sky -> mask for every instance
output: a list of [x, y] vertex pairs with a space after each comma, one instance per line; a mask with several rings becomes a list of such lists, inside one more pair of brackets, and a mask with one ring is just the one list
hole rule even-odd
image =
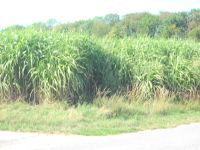
[[16, 24], [23, 25], [27, 25], [31, 24], [35, 22], [45, 22], [49, 19], [54, 18], [59, 22], [64, 23], [71, 22], [79, 20], [92, 18], [96, 16], [103, 16], [110, 13], [116, 13], [120, 15], [137, 12], [149, 12], [154, 14], [158, 14], [161, 11], [179, 12], [180, 11], [189, 11], [194, 8], [200, 8], [200, 0], [0, 0], [0, 29], [12, 25]]

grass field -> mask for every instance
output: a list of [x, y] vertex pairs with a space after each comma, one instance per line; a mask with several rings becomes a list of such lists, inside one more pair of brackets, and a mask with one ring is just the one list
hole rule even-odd
[[200, 104], [196, 102], [187, 101], [183, 103], [179, 103], [162, 100], [163, 101], [157, 101], [135, 102], [129, 103], [124, 101], [122, 97], [118, 97], [114, 96], [109, 99], [105, 98], [97, 99], [95, 100], [94, 104], [83, 105], [79, 105], [75, 107], [69, 107], [62, 102], [46, 103], [38, 105], [31, 105], [24, 102], [16, 102], [2, 103], [0, 106], [0, 130], [20, 131], [27, 132], [37, 132], [48, 133], [67, 134], [94, 135], [110, 135], [122, 133], [133, 132], [143, 130], [161, 128], [174, 127], [180, 124], [185, 124], [195, 122], [200, 122]]

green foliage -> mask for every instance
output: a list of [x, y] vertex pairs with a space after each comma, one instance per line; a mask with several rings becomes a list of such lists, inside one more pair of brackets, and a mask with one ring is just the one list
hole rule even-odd
[[53, 28], [53, 31], [63, 33], [65, 33], [69, 31], [69, 29], [67, 25], [68, 24], [60, 24], [56, 26]]
[[124, 17], [123, 20], [122, 20], [115, 25], [111, 31], [110, 36], [113, 37], [123, 37], [130, 36], [135, 37], [139, 35], [147, 35], [151, 37], [154, 37], [157, 31], [157, 30], [159, 23], [160, 25], [158, 16], [152, 15], [148, 13], [137, 13], [133, 14], [129, 14]]
[[93, 25], [91, 33], [96, 36], [98, 37], [102, 37], [106, 35], [110, 32], [110, 26], [102, 22], [94, 22]]
[[120, 18], [118, 14], [109, 14], [105, 16], [104, 19], [105, 23], [111, 25], [109, 26], [114, 26], [116, 23], [120, 21]]
[[199, 26], [195, 28], [188, 33], [189, 37], [190, 37], [195, 40], [198, 41], [200, 41], [200, 26]]
[[0, 60], [2, 68], [1, 75], [1, 92], [3, 92], [3, 95], [16, 96], [24, 96], [27, 100], [36, 101], [44, 97], [37, 97], [40, 96], [58, 98], [66, 97], [72, 100], [78, 99], [79, 94], [86, 92], [89, 87], [92, 69], [92, 54], [95, 53], [95, 44], [93, 44], [85, 37], [80, 36], [59, 34], [47, 32], [41, 32], [26, 30], [22, 32], [6, 33], [6, 32], [1, 35], [2, 40], [1, 42], [2, 48], [1, 46]]
[[124, 83], [124, 74], [117, 74], [123, 69], [120, 65], [117, 57], [111, 55], [107, 55], [106, 52], [89, 38], [78, 34], [61, 34], [53, 32], [49, 32], [32, 30], [21, 30], [23, 31], [9, 32], [2, 32], [0, 36], [1, 38], [0, 60], [1, 68], [0, 78], [1, 82], [0, 87], [0, 92], [3, 97], [14, 99], [21, 97], [31, 101], [38, 102], [38, 101], [46, 98], [53, 99], [66, 99], [73, 103], [77, 103], [77, 100], [81, 101], [90, 100], [94, 95], [97, 88], [104, 89], [108, 88], [113, 92], [117, 90], [121, 85], [128, 84], [128, 82]]
[[3, 31], [12, 31], [21, 30], [25, 29], [25, 27], [20, 25], [12, 25], [14, 26], [10, 26], [4, 29]]
[[125, 73], [131, 78], [127, 78], [130, 80], [132, 86], [135, 87], [142, 86], [148, 94], [147, 96], [153, 94], [157, 89], [164, 88], [171, 92], [188, 92], [194, 90], [198, 90], [200, 86], [200, 82], [199, 81], [200, 77], [199, 73], [200, 71], [199, 65], [194, 65], [199, 62], [200, 51], [199, 50], [200, 45], [196, 43], [189, 41], [185, 41], [165, 40], [161, 39], [159, 40], [148, 38], [138, 38], [136, 39], [119, 39], [111, 40], [107, 39], [103, 41], [102, 46], [109, 50], [109, 52], [118, 57], [121, 58], [122, 62], [120, 62], [123, 68], [130, 71]]
[[162, 24], [160, 28], [160, 29], [159, 33], [160, 31], [161, 36], [167, 38], [176, 37], [180, 38], [185, 36], [188, 26], [188, 15], [185, 13], [178, 13], [176, 14], [170, 15], [170, 16], [163, 20]]
[[44, 31], [50, 31], [51, 29], [51, 28], [47, 23], [39, 22], [38, 23], [34, 23], [26, 28], [39, 31], [41, 32]]
[[64, 99], [73, 104], [79, 103], [92, 100], [98, 90], [103, 91], [107, 91], [109, 95], [120, 93], [137, 89], [141, 90], [140, 94], [145, 95], [141, 98], [148, 99], [156, 95], [157, 90], [164, 88], [171, 93], [189, 93], [192, 91], [198, 92], [200, 85], [200, 65], [199, 67], [200, 57], [199, 44], [191, 41], [183, 41], [156, 39], [140, 37], [136, 39], [132, 38], [116, 39], [103, 38], [99, 39], [92, 38], [85, 35], [74, 33], [62, 33], [31, 29], [13, 30], [6, 30], [0, 33], [0, 97], [6, 99], [17, 99], [21, 98], [31, 102], [38, 102], [46, 99], [59, 100]]
[[[119, 16], [118, 14], [108, 14], [104, 16], [97, 16], [91, 19], [85, 20], [81, 20], [69, 23], [60, 24], [54, 19], [50, 19], [46, 22], [41, 22], [32, 24], [26, 28], [31, 28], [38, 31], [52, 31], [64, 33], [69, 32], [76, 32], [86, 34], [97, 37], [106, 37], [106, 36], [118, 38], [130, 37], [147, 36], [151, 37], [172, 38], [183, 39], [187, 38], [190, 33], [200, 25], [200, 13], [199, 9], [194, 9], [189, 12], [180, 12], [176, 13], [166, 12], [162, 12], [158, 15], [154, 15], [147, 12], [127, 14], [123, 16]], [[9, 27], [15, 29], [20, 28], [16, 26], [17, 27]]]
[[200, 9], [192, 9], [190, 13], [190, 19], [193, 20], [194, 20], [194, 21], [199, 23], [200, 21]]

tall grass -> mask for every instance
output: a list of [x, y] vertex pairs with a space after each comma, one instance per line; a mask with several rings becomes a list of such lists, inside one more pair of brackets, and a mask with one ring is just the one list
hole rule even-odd
[[1, 49], [1, 91], [3, 96], [7, 96], [12, 98], [16, 98], [20, 96], [28, 100], [35, 101], [45, 98], [64, 98], [65, 96], [74, 101], [76, 96], [80, 94], [85, 92], [89, 85], [92, 69], [90, 60], [93, 49], [95, 49], [95, 45], [91, 44], [85, 37], [74, 36], [72, 35], [68, 36], [60, 34], [52, 33], [43, 33], [26, 30], [22, 32], [8, 33], [4, 33], [0, 36], [5, 39], [1, 41], [2, 48]]
[[195, 92], [198, 96], [200, 89], [200, 43], [196, 43], [193, 41], [186, 41], [188, 40], [180, 41], [172, 39], [167, 40], [165, 39], [157, 39], [147, 38], [141, 37], [143, 38], [131, 39], [132, 38], [124, 39], [108, 39], [100, 40], [101, 45], [113, 55], [123, 60], [121, 63], [127, 66], [131, 73], [131, 80], [132, 90], [141, 91], [140, 94], [143, 93], [144, 97], [150, 98], [148, 97], [156, 96], [156, 92], [166, 90], [170, 94], [174, 93], [178, 96], [184, 95], [182, 97]]
[[[117, 65], [118, 62], [116, 57], [106, 55], [97, 44], [90, 39], [88, 37], [76, 34], [61, 34], [50, 32], [40, 32], [32, 30], [21, 30], [23, 31], [8, 32], [4, 32], [0, 34], [1, 39], [0, 60], [1, 67], [0, 77], [1, 81], [0, 86], [1, 97], [9, 99], [14, 99], [21, 98], [38, 103], [40, 100], [49, 99], [66, 99], [72, 103], [77, 103], [77, 101], [84, 101], [91, 100], [95, 93], [96, 89], [100, 88], [102, 89], [109, 88], [114, 89], [119, 77], [114, 68], [112, 67], [118, 67], [120, 69]], [[111, 79], [113, 77], [112, 81], [107, 81], [107, 77]], [[107, 74], [103, 73], [107, 71]]]
[[114, 94], [120, 92], [131, 92], [140, 99], [148, 99], [158, 95], [158, 91], [163, 89], [169, 93], [174, 93], [179, 97], [184, 96], [199, 95], [200, 85], [200, 44], [192, 41], [181, 41], [145, 38], [129, 39], [97, 39], [74, 33], [63, 34], [59, 33], [43, 31], [36, 31], [32, 29], [24, 29], [16, 31], [4, 31], [0, 32], [0, 93], [1, 99], [25, 99], [28, 101], [38, 103], [46, 99], [59, 100], [66, 100], [71, 103], [90, 101], [93, 99], [97, 91], [107, 91], [107, 95]]

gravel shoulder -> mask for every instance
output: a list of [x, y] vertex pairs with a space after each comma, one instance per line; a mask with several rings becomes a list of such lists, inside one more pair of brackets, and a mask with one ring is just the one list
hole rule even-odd
[[36, 133], [23, 133], [4, 131], [0, 131], [0, 149], [3, 150], [63, 150], [103, 150], [112, 150], [110, 149], [119, 150], [178, 150], [200, 150], [200, 123], [194, 123], [196, 124], [182, 125], [175, 128], [150, 130], [133, 133], [123, 134], [112, 136], [85, 136], [67, 135], [69, 136], [61, 135], [44, 134]]

